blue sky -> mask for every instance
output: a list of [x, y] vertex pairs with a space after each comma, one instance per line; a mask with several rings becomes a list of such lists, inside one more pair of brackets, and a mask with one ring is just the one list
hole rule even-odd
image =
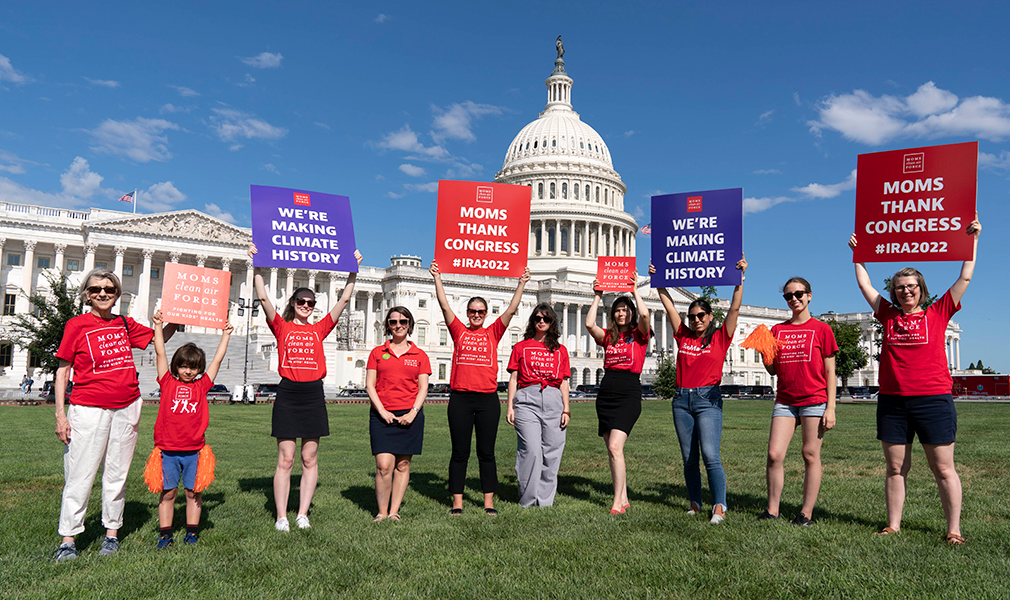
[[[194, 208], [247, 227], [249, 184], [295, 187], [350, 196], [359, 246], [369, 265], [386, 266], [391, 254], [410, 253], [431, 260], [437, 179], [492, 180], [514, 135], [544, 107], [556, 35], [564, 35], [574, 108], [604, 137], [628, 190], [624, 206], [643, 224], [649, 222], [650, 195], [743, 186], [749, 213], [745, 218], [745, 248], [751, 265], [744, 302], [784, 307], [778, 288], [789, 276], [804, 275], [814, 286], [814, 311], [851, 312], [867, 308], [856, 288], [846, 241], [854, 223], [854, 171], [859, 153], [974, 140], [980, 141], [979, 210], [984, 227], [975, 278], [963, 302], [962, 367], [979, 358], [1004, 373], [1010, 371], [1010, 326], [993, 312], [1008, 292], [999, 257], [1010, 254], [1007, 235], [1010, 165], [1010, 81], [1006, 76], [1005, 26], [1010, 22], [1008, 3], [874, 2], [830, 3], [476, 3], [333, 3], [304, 9], [289, 3], [105, 3], [100, 13], [87, 5], [6, 3], [0, 9], [0, 199], [45, 206], [125, 208], [114, 199], [139, 187], [141, 212]], [[958, 277], [955, 262], [920, 265], [932, 288], [941, 292]], [[902, 265], [870, 265], [875, 281]], [[639, 263], [648, 264], [649, 242], [639, 237]]]

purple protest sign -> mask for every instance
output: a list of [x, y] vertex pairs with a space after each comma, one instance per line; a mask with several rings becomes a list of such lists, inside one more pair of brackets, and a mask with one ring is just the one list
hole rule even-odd
[[327, 271], [358, 272], [357, 262], [353, 254], [356, 248], [349, 199], [343, 196], [285, 188], [250, 185], [253, 242], [259, 251], [254, 257], [254, 265], [260, 267], [283, 267]]
[[742, 212], [743, 188], [652, 196], [652, 258], [656, 271], [651, 280], [651, 287], [673, 287], [735, 285], [741, 284], [741, 273], [734, 267], [742, 255]]

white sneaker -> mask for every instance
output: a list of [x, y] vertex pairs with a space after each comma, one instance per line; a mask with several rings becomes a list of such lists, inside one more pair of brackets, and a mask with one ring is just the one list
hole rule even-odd
[[278, 531], [288, 532], [290, 530], [289, 525], [288, 519], [286, 517], [282, 517], [275, 522], [275, 529]]
[[718, 524], [724, 521], [725, 517], [724, 514], [713, 513], [713, 514], [710, 520], [710, 524]]
[[307, 515], [301, 514], [296, 515], [295, 523], [299, 529], [307, 529], [311, 527], [309, 519]]

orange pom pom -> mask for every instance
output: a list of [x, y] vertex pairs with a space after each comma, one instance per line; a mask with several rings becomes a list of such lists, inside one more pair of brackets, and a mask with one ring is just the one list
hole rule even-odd
[[754, 349], [762, 354], [764, 364], [769, 365], [773, 363], [778, 351], [778, 342], [768, 328], [764, 325], [759, 325], [740, 345], [745, 348]]
[[194, 492], [203, 492], [215, 478], [214, 472], [216, 464], [216, 458], [209, 445], [205, 445], [200, 451], [198, 457], [198, 462], [196, 479], [194, 488]]
[[163, 486], [164, 480], [162, 466], [162, 454], [160, 449], [154, 448], [148, 458], [143, 473], [144, 482], [152, 493], [159, 493], [163, 491]]

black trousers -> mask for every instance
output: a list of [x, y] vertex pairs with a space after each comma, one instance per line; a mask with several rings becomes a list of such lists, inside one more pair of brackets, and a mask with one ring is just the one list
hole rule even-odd
[[494, 493], [499, 489], [494, 451], [501, 412], [501, 406], [497, 393], [466, 392], [451, 390], [447, 411], [451, 442], [451, 456], [449, 466], [449, 490], [451, 494], [463, 494], [465, 479], [470, 452], [472, 433], [476, 431], [476, 450], [479, 466], [481, 488], [483, 493]]

